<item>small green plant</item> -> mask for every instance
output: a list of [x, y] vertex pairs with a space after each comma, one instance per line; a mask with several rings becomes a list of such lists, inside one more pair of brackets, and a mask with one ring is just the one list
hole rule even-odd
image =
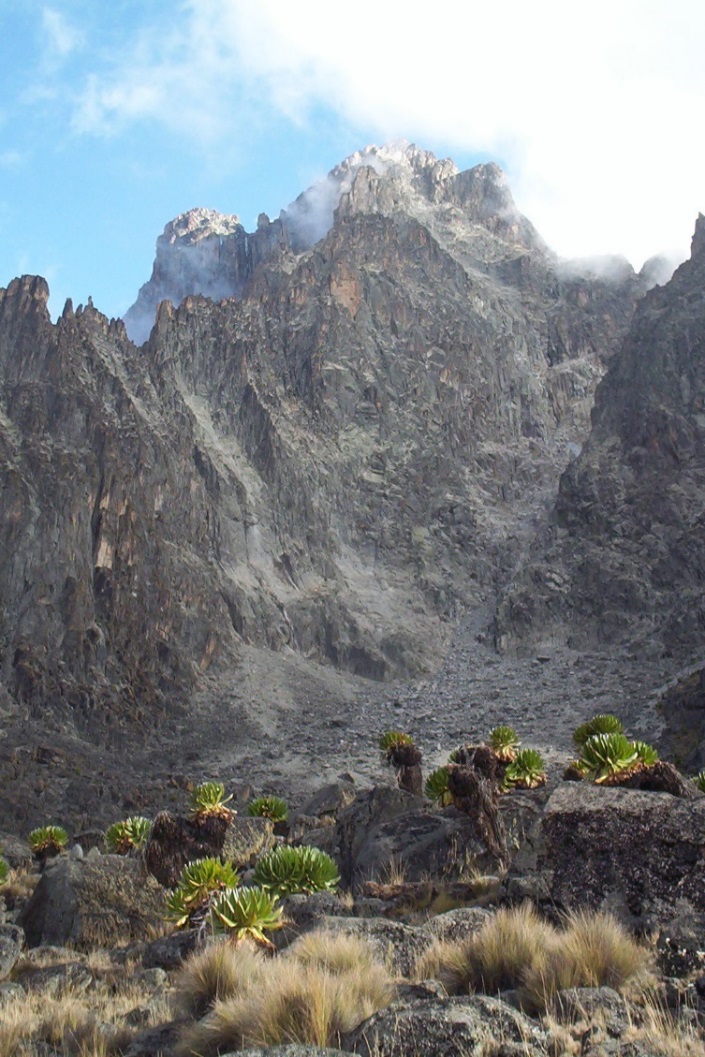
[[46, 858], [54, 856], [60, 853], [68, 842], [68, 834], [62, 827], [54, 825], [47, 825], [33, 830], [28, 837], [28, 841], [30, 848], [35, 855], [41, 858]]
[[594, 734], [585, 742], [580, 760], [580, 766], [594, 782], [600, 784], [621, 773], [634, 767], [638, 759], [636, 750], [633, 744], [622, 733]]
[[705, 770], [701, 770], [695, 777], [693, 780], [696, 786], [701, 792], [705, 793]]
[[283, 925], [282, 911], [277, 896], [271, 892], [259, 887], [232, 887], [220, 892], [213, 900], [210, 907], [210, 920], [213, 933], [225, 933], [237, 942], [247, 937], [262, 946], [274, 947], [264, 933], [279, 928]]
[[424, 787], [425, 795], [431, 800], [437, 802], [442, 806], [446, 806], [452, 803], [452, 796], [448, 787], [449, 772], [447, 766], [442, 766], [429, 774]]
[[573, 741], [577, 749], [581, 750], [589, 738], [597, 734], [623, 734], [624, 730], [621, 721], [613, 715], [609, 714], [598, 714], [591, 719], [578, 727], [573, 734]]
[[508, 765], [504, 778], [504, 787], [508, 789], [515, 787], [533, 789], [545, 783], [546, 779], [545, 765], [541, 754], [536, 750], [527, 748], [517, 752], [514, 761]]
[[636, 740], [632, 744], [637, 756], [636, 763], [643, 768], [650, 767], [657, 763], [659, 759], [659, 755], [656, 749], [643, 741]]
[[278, 796], [263, 796], [252, 800], [248, 806], [248, 815], [252, 817], [262, 817], [267, 818], [276, 823], [285, 822], [288, 816], [288, 807], [285, 800], [279, 797]]
[[206, 910], [214, 893], [238, 885], [239, 875], [233, 867], [215, 858], [204, 858], [188, 863], [183, 869], [177, 886], [166, 898], [166, 917], [178, 928], [189, 926]]
[[414, 746], [413, 738], [409, 734], [393, 730], [388, 730], [381, 735], [379, 739], [379, 746], [382, 752], [389, 758], [392, 752], [399, 746]]
[[7, 879], [9, 872], [9, 865], [4, 857], [0, 856], [0, 885], [4, 884]]
[[232, 796], [225, 797], [224, 784], [217, 782], [205, 782], [194, 787], [190, 794], [190, 814], [195, 819], [200, 820], [210, 817], [223, 817], [230, 818], [233, 812], [225, 806], [232, 798]]
[[282, 844], [264, 855], [255, 866], [254, 875], [255, 883], [280, 897], [296, 893], [311, 893], [325, 890], [334, 891], [341, 880], [334, 859], [319, 849], [307, 846], [294, 847]]
[[149, 819], [139, 816], [131, 816], [124, 820], [112, 824], [106, 831], [104, 839], [106, 846], [110, 852], [121, 855], [127, 855], [134, 849], [142, 848], [147, 842], [150, 836], [152, 823]]
[[489, 745], [501, 761], [509, 763], [514, 762], [519, 744], [519, 739], [514, 729], [510, 726], [504, 725], [500, 725], [491, 730], [489, 736]]

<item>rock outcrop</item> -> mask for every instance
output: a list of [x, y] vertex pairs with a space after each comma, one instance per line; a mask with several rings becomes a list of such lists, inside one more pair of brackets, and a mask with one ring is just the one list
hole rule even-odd
[[549, 800], [545, 810], [512, 863], [505, 885], [509, 899], [518, 902], [528, 897], [547, 912], [558, 914], [583, 910], [608, 910], [625, 925], [644, 934], [659, 933], [662, 946], [691, 951], [703, 963], [702, 938], [705, 921], [705, 882], [702, 846], [705, 841], [705, 796], [689, 802], [661, 793], [605, 788], [583, 783], [566, 782], [559, 786]]
[[653, 288], [639, 304], [627, 337], [597, 391], [590, 438], [562, 476], [550, 531], [538, 541], [533, 559], [506, 594], [497, 612], [497, 642], [506, 649], [566, 639], [579, 649], [590, 644], [621, 641], [638, 653], [657, 651], [682, 662], [701, 654], [705, 621], [705, 362], [705, 217], [698, 217], [690, 260], [681, 265], [666, 286]]

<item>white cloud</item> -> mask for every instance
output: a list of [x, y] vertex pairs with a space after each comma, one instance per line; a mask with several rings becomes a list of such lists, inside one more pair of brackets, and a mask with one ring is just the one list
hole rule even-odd
[[635, 264], [660, 249], [680, 249], [684, 255], [697, 211], [705, 208], [705, 142], [699, 132], [705, 107], [705, 67], [700, 50], [705, 34], [705, 6], [698, 0], [595, 0], [586, 8], [552, 0], [446, 3], [429, 10], [382, 0], [359, 0], [348, 7], [312, 0], [284, 4], [276, 0], [188, 0], [171, 21], [169, 33], [145, 30], [109, 73], [92, 76], [73, 121], [81, 131], [111, 131], [137, 119], [155, 119], [202, 143], [235, 136], [265, 101], [295, 122], [306, 121], [315, 106], [331, 107], [367, 135], [381, 140], [405, 137], [424, 145], [431, 141], [445, 151], [486, 152], [504, 159], [516, 200], [551, 245], [563, 253], [625, 252]]
[[42, 11], [41, 22], [45, 43], [45, 61], [54, 64], [65, 59], [77, 48], [83, 44], [83, 33], [69, 22], [65, 15], [60, 11], [50, 7], [43, 7]]

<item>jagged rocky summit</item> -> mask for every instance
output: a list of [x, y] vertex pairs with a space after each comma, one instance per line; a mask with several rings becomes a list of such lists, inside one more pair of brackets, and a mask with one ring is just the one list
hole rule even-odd
[[[45, 280], [23, 276], [0, 293], [1, 610], [0, 699], [10, 743], [32, 745], [34, 729], [91, 739], [102, 748], [147, 729], [160, 745], [168, 735], [178, 749], [206, 719], [187, 704], [206, 685], [212, 702], [233, 699], [246, 671], [278, 672], [280, 698], [287, 702], [333, 686], [321, 665], [375, 680], [417, 676], [436, 668], [457, 615], [494, 597], [514, 576], [553, 502], [558, 476], [587, 439], [594, 389], [623, 342], [650, 280], [623, 263], [602, 270], [557, 260], [516, 207], [499, 167], [483, 164], [467, 172], [416, 148], [369, 148], [348, 160], [271, 223], [264, 215], [250, 236], [236, 219], [198, 210], [176, 219], [159, 240], [154, 271], [126, 320], [134, 327], [161, 303], [147, 342], [136, 347], [121, 322], [69, 303], [55, 326], [48, 317]], [[253, 716], [271, 725], [276, 707], [260, 700], [219, 718], [231, 739], [262, 736]], [[28, 762], [13, 748], [1, 766], [7, 778], [22, 778]], [[644, 302], [669, 304], [671, 284]], [[61, 786], [67, 798], [80, 780]]]

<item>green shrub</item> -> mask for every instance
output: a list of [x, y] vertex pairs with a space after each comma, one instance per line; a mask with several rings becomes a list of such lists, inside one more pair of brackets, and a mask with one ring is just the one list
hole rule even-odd
[[405, 745], [414, 746], [413, 738], [409, 734], [393, 730], [388, 730], [381, 735], [379, 739], [379, 746], [382, 752], [389, 756], [390, 752], [399, 746]]
[[238, 886], [239, 874], [231, 865], [222, 863], [218, 858], [203, 858], [189, 863], [183, 868], [177, 887], [167, 897], [166, 903], [167, 907], [166, 916], [177, 928], [186, 927], [193, 923], [194, 919], [206, 909], [214, 893], [226, 888]]
[[532, 789], [544, 784], [546, 780], [545, 764], [541, 755], [536, 749], [524, 749], [517, 752], [514, 761], [507, 766], [504, 778], [504, 788], [518, 787]]
[[248, 806], [248, 814], [252, 817], [262, 817], [267, 818], [276, 823], [285, 822], [288, 816], [288, 807], [285, 800], [279, 797], [278, 796], [263, 796], [252, 800]]
[[131, 816], [124, 820], [112, 824], [106, 831], [104, 839], [106, 846], [110, 852], [121, 855], [126, 855], [134, 849], [142, 848], [148, 841], [151, 831], [152, 824], [149, 819], [139, 816]]
[[597, 734], [624, 734], [622, 722], [612, 714], [596, 714], [592, 719], [578, 727], [573, 734], [573, 740], [577, 749], [581, 750], [588, 739]]
[[438, 802], [442, 807], [452, 803], [452, 796], [448, 787], [449, 772], [447, 766], [442, 766], [429, 774], [424, 787], [425, 794], [430, 800]]
[[489, 745], [501, 761], [508, 762], [512, 762], [516, 756], [516, 751], [519, 745], [519, 739], [514, 729], [510, 726], [504, 725], [500, 725], [491, 730], [489, 736]]
[[9, 865], [4, 857], [0, 856], [0, 885], [2, 885], [7, 879], [9, 872]]
[[324, 890], [336, 890], [340, 880], [338, 869], [333, 859], [323, 851], [309, 846], [294, 847], [282, 844], [261, 857], [254, 870], [254, 879], [255, 883], [281, 897], [285, 895], [297, 893], [311, 893]]
[[583, 751], [579, 762], [582, 769], [598, 784], [603, 783], [612, 777], [633, 767], [637, 761], [637, 753], [633, 745], [624, 734], [615, 733], [609, 734], [595, 734], [588, 738], [583, 747]]
[[701, 792], [705, 793], [705, 770], [701, 770], [695, 777], [693, 780], [696, 786]]
[[212, 901], [210, 908], [210, 920], [213, 933], [225, 933], [236, 942], [247, 937], [259, 945], [269, 947], [274, 946], [264, 933], [279, 928], [283, 925], [282, 912], [277, 896], [271, 892], [259, 887], [230, 887], [220, 892]]
[[233, 812], [225, 806], [232, 798], [232, 796], [225, 797], [224, 784], [217, 782], [205, 782], [195, 787], [190, 794], [190, 812], [192, 817], [196, 819], [218, 816], [230, 818]]
[[59, 826], [53, 825], [47, 825], [33, 830], [28, 837], [28, 842], [31, 850], [37, 856], [45, 858], [59, 854], [68, 842], [68, 836], [66, 830]]
[[632, 744], [637, 756], [636, 763], [642, 767], [650, 767], [659, 761], [659, 755], [657, 750], [648, 744], [642, 741], [636, 740]]

